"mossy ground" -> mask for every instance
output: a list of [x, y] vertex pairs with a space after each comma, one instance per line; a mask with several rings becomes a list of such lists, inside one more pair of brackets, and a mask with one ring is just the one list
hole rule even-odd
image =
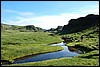
[[[31, 62], [19, 64], [11, 64], [11, 66], [99, 66], [99, 35], [98, 28], [96, 27], [91, 27], [91, 28], [84, 30], [80, 32], [69, 34], [65, 34], [65, 36], [70, 37], [68, 38], [73, 37], [73, 42], [68, 43], [67, 46], [73, 46], [77, 48], [78, 49], [82, 50], [84, 53], [72, 58], [64, 58], [56, 59], [48, 60], [40, 62]], [[4, 56], [5, 58], [9, 58], [10, 56], [10, 54], [15, 51], [15, 54], [13, 55], [16, 55], [16, 51], [20, 50], [19, 51], [19, 54], [22, 55], [24, 55], [24, 52], [28, 50], [30, 51], [27, 51], [31, 53], [31, 51], [41, 52], [41, 47], [45, 49], [45, 50], [42, 51], [50, 51], [47, 49], [53, 50], [54, 47], [50, 48], [50, 47], [46, 46], [47, 44], [57, 42], [63, 41], [59, 38], [61, 37], [64, 35], [58, 36], [49, 36], [48, 33], [40, 32], [42, 33], [38, 32], [36, 33], [30, 32], [24, 33], [26, 32], [9, 32], [11, 33], [7, 32], [9, 33], [3, 33], [1, 37], [2, 37], [1, 43], [2, 41], [1, 49], [2, 57], [1, 57], [3, 60]], [[84, 35], [83, 40], [82, 40], [79, 38], [83, 35]], [[24, 46], [26, 45], [22, 45], [25, 44], [29, 46], [27, 47]], [[38, 48], [38, 51], [34, 50], [37, 48]], [[33, 48], [35, 49], [30, 49], [30, 47]], [[37, 47], [32, 47], [35, 46], [36, 46], [37, 44]], [[56, 48], [60, 48], [58, 47], [56, 47]], [[9, 56], [9, 57], [5, 57], [7, 56]], [[14, 33], [16, 34], [11, 34]], [[19, 44], [14, 44], [17, 43]], [[3, 55], [6, 54], [8, 55]], [[12, 46], [13, 48], [11, 48]], [[13, 51], [11, 50], [13, 49]], [[12, 44], [9, 44], [10, 43]], [[10, 47], [7, 47], [8, 46]], [[21, 48], [18, 48], [19, 47]]]
[[29, 55], [35, 54], [39, 54], [48, 52], [52, 52], [56, 51], [63, 50], [63, 48], [59, 46], [48, 46], [48, 44], [57, 42], [61, 42], [62, 40], [61, 41], [60, 37], [56, 36], [49, 36], [51, 35], [48, 35], [52, 33], [38, 32], [22, 32], [11, 30], [4, 30], [6, 31], [2, 31], [1, 34], [1, 60], [5, 60], [14, 61], [12, 60], [18, 58], [23, 57]]

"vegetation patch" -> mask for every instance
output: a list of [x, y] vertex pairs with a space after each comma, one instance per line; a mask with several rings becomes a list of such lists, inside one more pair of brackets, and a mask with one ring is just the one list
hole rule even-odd
[[37, 62], [31, 62], [19, 64], [13, 64], [9, 66], [99, 66], [99, 59], [91, 59], [77, 58], [60, 58], [60, 59], [46, 60], [47, 61]]
[[[63, 50], [63, 48], [59, 46], [49, 46], [49, 44], [61, 42], [64, 41], [60, 38], [63, 37], [65, 37], [71, 39], [69, 42], [66, 42], [68, 47], [74, 47], [74, 48], [70, 48], [70, 50], [74, 50], [77, 51], [77, 49], [80, 50], [85, 53], [83, 54], [81, 54], [72, 58], [61, 58], [49, 60], [38, 62], [31, 62], [19, 64], [10, 64], [10, 66], [99, 66], [99, 16], [97, 15], [90, 14], [85, 17], [76, 19], [72, 19], [70, 20], [68, 25], [61, 26], [55, 29], [51, 29], [44, 32], [42, 31], [45, 31], [41, 29], [31, 25], [32, 26], [21, 27], [17, 26], [5, 25], [2, 26], [1, 24], [1, 60], [5, 60], [13, 62], [15, 58], [16, 61], [16, 59], [32, 55], [40, 54], [44, 53], [57, 51], [62, 50]], [[65, 40], [67, 41], [69, 40]], [[76, 49], [74, 49], [75, 47]]]
[[1, 48], [2, 52], [1, 50], [1, 60], [6, 60], [13, 61], [14, 59], [22, 57], [31, 55], [35, 55], [44, 53], [57, 51], [62, 50], [63, 50], [63, 48], [59, 46], [49, 46], [45, 45], [33, 44], [26, 44], [28, 45], [21, 44], [23, 45], [18, 46], [20, 45], [3, 45]]
[[46, 32], [48, 33], [44, 32], [22, 32], [15, 30], [4, 30], [2, 31], [1, 32], [1, 60], [8, 60], [12, 62], [13, 62], [14, 59], [30, 55], [40, 54], [43, 53], [52, 52], [56, 51], [63, 50], [63, 48], [59, 46], [50, 46], [47, 44], [51, 43], [60, 42], [62, 41], [59, 36], [52, 36], [48, 35], [51, 33]]

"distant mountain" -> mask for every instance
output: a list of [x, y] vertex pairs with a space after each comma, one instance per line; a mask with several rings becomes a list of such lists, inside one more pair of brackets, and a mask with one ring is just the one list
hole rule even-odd
[[22, 26], [10, 25], [1, 23], [1, 30], [18, 30], [22, 32], [28, 31], [32, 31], [36, 32], [40, 31], [44, 31], [45, 30], [39, 27], [36, 27], [33, 25]]
[[34, 25], [27, 25], [29, 26], [25, 26], [26, 30], [34, 30], [35, 32], [40, 31], [45, 31], [43, 29], [39, 27], [35, 27]]
[[69, 21], [68, 25], [60, 26], [59, 26], [56, 28], [52, 28], [48, 30], [45, 30], [39, 27], [35, 27], [34, 25], [20, 26], [12, 25], [2, 24], [1, 22], [1, 30], [19, 30], [23, 32], [24, 31], [35, 31], [33, 32], [41, 31], [50, 32], [62, 34], [66, 34], [78, 32], [89, 28], [97, 25], [99, 26], [99, 15], [89, 14], [88, 15], [84, 17], [80, 17], [76, 19], [73, 19], [69, 20]]
[[60, 32], [62, 30], [63, 26], [59, 26], [56, 28], [52, 28], [48, 30], [45, 31], [49, 32], [57, 33]]
[[99, 27], [99, 15], [90, 14], [84, 17], [82, 17], [75, 19], [71, 19], [68, 24], [69, 25], [64, 25], [63, 28], [60, 32], [60, 34], [66, 34], [78, 32], [84, 30], [93, 26], [98, 25]]

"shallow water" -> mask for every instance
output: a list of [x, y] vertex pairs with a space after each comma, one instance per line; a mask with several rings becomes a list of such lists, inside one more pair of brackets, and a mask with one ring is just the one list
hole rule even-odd
[[79, 55], [79, 53], [75, 52], [73, 52], [69, 51], [67, 46], [64, 45], [66, 44], [62, 42], [57, 44], [53, 44], [50, 46], [60, 46], [64, 48], [64, 50], [56, 52], [47, 53], [38, 55], [31, 57], [21, 60], [18, 60], [13, 63], [15, 64], [19, 63], [32, 62], [36, 62], [46, 60], [59, 58], [66, 57], [70, 57], [68, 58]]

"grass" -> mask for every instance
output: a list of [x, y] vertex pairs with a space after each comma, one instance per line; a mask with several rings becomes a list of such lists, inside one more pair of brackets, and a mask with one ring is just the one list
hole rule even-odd
[[1, 59], [5, 60], [14, 61], [14, 59], [26, 56], [30, 55], [34, 55], [44, 53], [58, 51], [64, 49], [59, 46], [51, 46], [43, 45], [35, 44], [31, 44], [23, 45], [25, 44], [21, 45], [5, 45], [1, 47], [1, 51], [2, 49], [1, 54]]
[[87, 40], [80, 42], [72, 42], [66, 45], [69, 46], [73, 46], [78, 49], [86, 53], [87, 52], [94, 50], [99, 50], [99, 42], [98, 42]]
[[98, 50], [94, 50], [87, 53], [83, 54], [81, 54], [75, 57], [81, 58], [85, 58], [92, 59], [99, 59], [99, 51]]
[[[0, 33], [2, 34], [1, 39], [2, 37], [1, 43], [2, 43], [1, 47], [1, 51], [2, 55], [1, 58], [4, 59], [12, 60], [12, 58], [15, 59], [13, 58], [21, 57], [26, 55], [42, 53], [43, 51], [43, 53], [47, 52], [58, 51], [59, 49], [63, 50], [62, 49], [61, 47], [54, 47], [48, 46], [48, 44], [56, 42], [60, 42], [63, 41], [59, 38], [63, 36], [64, 35], [60, 36], [56, 36], [58, 35], [52, 36], [48, 35], [52, 33], [36, 32], [27, 32], [11, 31], [5, 31]], [[39, 62], [30, 62], [19, 64], [12, 64], [9, 66], [99, 66], [99, 34], [98, 27], [91, 27], [91, 28], [84, 30], [80, 32], [69, 34], [65, 34], [65, 36], [70, 37], [68, 38], [73, 37], [73, 42], [68, 43], [67, 46], [73, 46], [77, 48], [78, 49], [82, 50], [84, 53], [85, 54], [81, 54], [72, 58], [64, 58], [48, 60], [43, 61]], [[81, 42], [80, 38], [83, 34], [84, 35], [83, 39]], [[86, 36], [87, 35], [89, 36]]]
[[44, 32], [46, 33], [42, 32], [23, 32], [8, 30], [4, 30], [6, 31], [1, 32], [1, 44], [6, 45], [13, 44], [11, 45], [20, 44], [48, 44], [56, 42], [60, 42], [63, 41], [59, 38], [61, 37], [55, 36], [49, 36], [51, 35], [48, 35], [52, 33], [48, 33]]
[[99, 66], [99, 59], [91, 59], [77, 58], [60, 58], [60, 59], [46, 60], [47, 61], [37, 62], [31, 62], [19, 64], [13, 64], [9, 66]]
[[[74, 39], [71, 41], [74, 41], [67, 44], [69, 46], [76, 46], [82, 50], [85, 52], [91, 51], [94, 50], [99, 50], [99, 32], [98, 27], [95, 27], [95, 26], [88, 29], [84, 30], [80, 32], [69, 34], [64, 35], [70, 38], [72, 37]], [[81, 42], [81, 36], [83, 36], [83, 40]], [[80, 48], [80, 47], [81, 47], [82, 48]]]
[[11, 30], [3, 30], [5, 31], [1, 31], [1, 58], [2, 60], [6, 60], [13, 61], [13, 59], [14, 59], [28, 55], [37, 54], [45, 53], [48, 52], [52, 52], [60, 50], [64, 49], [63, 48], [58, 46], [48, 46], [48, 44], [57, 42], [61, 42], [62, 41], [59, 36], [49, 36], [51, 35], [48, 35], [52, 33], [36, 32], [22, 32]]

